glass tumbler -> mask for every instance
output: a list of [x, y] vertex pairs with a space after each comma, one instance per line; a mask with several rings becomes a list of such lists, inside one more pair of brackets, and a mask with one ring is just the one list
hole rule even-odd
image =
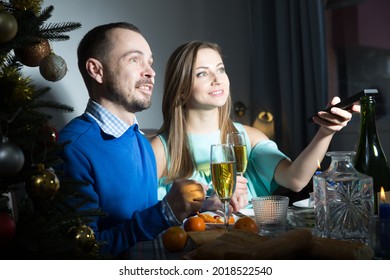
[[252, 197], [252, 201], [256, 222], [258, 225], [260, 230], [259, 235], [273, 236], [279, 234], [285, 231], [285, 228], [287, 220], [287, 214], [289, 202], [289, 197], [277, 195], [271, 196]]

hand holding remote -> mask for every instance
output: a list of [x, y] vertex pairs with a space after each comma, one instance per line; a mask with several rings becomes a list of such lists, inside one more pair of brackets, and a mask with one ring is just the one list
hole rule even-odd
[[[360, 98], [364, 96], [375, 95], [379, 93], [377, 89], [365, 89], [353, 95], [337, 104], [322, 110], [320, 111], [324, 111], [330, 113], [331, 109], [331, 108], [336, 107], [346, 110], [350, 109], [356, 102], [360, 101]], [[312, 118], [317, 115], [318, 114], [314, 115], [308, 119], [309, 122], [313, 122]]]

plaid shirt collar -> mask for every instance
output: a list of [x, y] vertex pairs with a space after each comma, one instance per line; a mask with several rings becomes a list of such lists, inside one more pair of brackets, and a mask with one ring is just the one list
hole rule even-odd
[[[111, 135], [117, 138], [124, 134], [131, 126], [120, 119], [110, 112], [105, 108], [93, 100], [89, 99], [85, 112], [87, 114], [93, 118], [97, 122], [99, 126], [105, 134]], [[135, 116], [134, 121], [135, 129], [138, 129], [138, 122]]]

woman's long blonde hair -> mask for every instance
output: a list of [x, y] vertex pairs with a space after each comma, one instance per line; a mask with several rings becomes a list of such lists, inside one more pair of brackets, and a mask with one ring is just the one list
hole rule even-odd
[[[189, 149], [189, 142], [187, 136], [187, 121], [188, 115], [187, 104], [190, 98], [195, 75], [194, 74], [194, 69], [197, 56], [199, 49], [209, 48], [215, 50], [222, 56], [222, 53], [219, 45], [210, 42], [194, 41], [180, 46], [173, 52], [168, 61], [165, 72], [164, 92], [162, 104], [163, 124], [158, 133], [160, 134], [165, 133], [168, 138], [168, 156], [170, 159], [170, 166], [165, 175], [167, 182], [180, 178], [189, 178], [195, 170], [194, 158]], [[230, 94], [227, 101], [222, 107], [218, 108], [219, 112], [219, 126], [221, 133], [221, 141], [225, 143], [227, 131], [236, 131], [236, 130], [230, 118], [231, 106], [231, 99]]]

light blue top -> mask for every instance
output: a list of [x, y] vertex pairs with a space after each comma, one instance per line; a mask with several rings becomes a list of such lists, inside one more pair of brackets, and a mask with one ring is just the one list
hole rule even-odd
[[[279, 150], [275, 142], [270, 140], [262, 141], [252, 148], [250, 144], [249, 138], [242, 124], [238, 123], [234, 123], [235, 127], [240, 131], [244, 132], [246, 138], [246, 142], [248, 153], [248, 165], [244, 176], [248, 181], [248, 187], [250, 191], [248, 195], [248, 202], [253, 197], [270, 195], [277, 189], [278, 185], [274, 179], [274, 172], [281, 159], [289, 158]], [[207, 134], [188, 134], [190, 150], [193, 154], [196, 165], [196, 169], [190, 179], [196, 180], [201, 183], [207, 185], [211, 183], [210, 160], [210, 145], [220, 143], [220, 130], [211, 133]], [[161, 200], [172, 185], [165, 183], [165, 176], [159, 179], [158, 198]], [[166, 134], [158, 135], [164, 146], [167, 159], [168, 169], [170, 165], [170, 159], [167, 152], [167, 145]], [[210, 188], [207, 194], [211, 194], [213, 188]]]

